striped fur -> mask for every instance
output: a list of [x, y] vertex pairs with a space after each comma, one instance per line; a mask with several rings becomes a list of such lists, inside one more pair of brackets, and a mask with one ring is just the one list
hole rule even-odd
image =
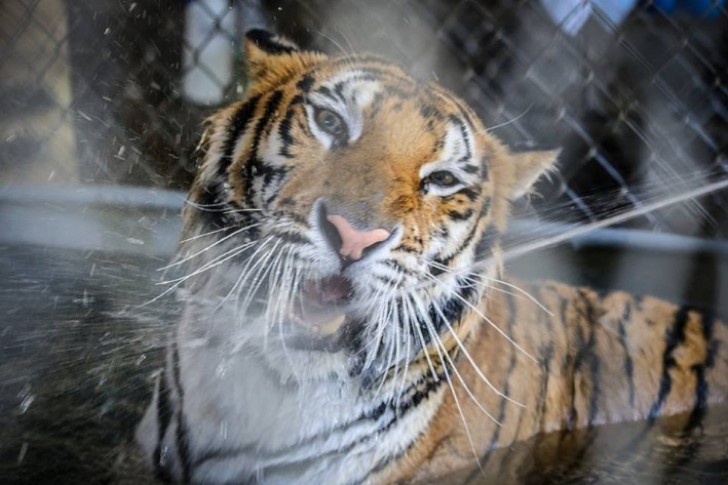
[[[727, 387], [726, 327], [711, 315], [651, 298], [638, 298], [619, 292], [604, 294], [554, 283], [538, 285], [503, 282], [498, 262], [474, 271], [480, 259], [498, 260], [510, 200], [521, 196], [554, 161], [556, 152], [512, 153], [490, 134], [463, 101], [434, 84], [417, 82], [396, 66], [369, 55], [334, 57], [298, 50], [292, 43], [259, 30], [248, 35], [247, 51], [251, 84], [244, 100], [211, 116], [199, 148], [201, 164], [185, 210], [185, 227], [169, 289], [179, 291], [183, 312], [169, 346], [167, 365], [157, 380], [153, 400], [137, 432], [137, 439], [160, 479], [182, 483], [386, 483], [443, 478], [478, 461], [489, 468], [492, 451], [543, 432], [581, 428], [689, 411], [696, 417], [707, 404], [722, 400]], [[340, 257], [325, 214], [340, 214], [360, 230], [385, 229], [390, 236], [354, 261]]]

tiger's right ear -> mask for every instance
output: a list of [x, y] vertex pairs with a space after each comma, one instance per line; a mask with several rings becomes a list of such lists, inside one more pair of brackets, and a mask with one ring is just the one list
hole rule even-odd
[[245, 50], [250, 88], [257, 91], [264, 90], [291, 78], [325, 59], [325, 55], [317, 52], [303, 51], [293, 42], [285, 38], [264, 30], [256, 29], [246, 32]]

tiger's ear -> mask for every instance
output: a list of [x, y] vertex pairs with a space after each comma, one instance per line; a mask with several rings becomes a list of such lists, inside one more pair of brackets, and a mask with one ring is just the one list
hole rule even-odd
[[510, 199], [515, 200], [527, 194], [530, 190], [535, 182], [546, 172], [554, 168], [555, 163], [561, 150], [532, 151], [512, 153], [510, 162], [513, 167], [513, 184], [510, 190]]
[[251, 88], [264, 89], [280, 83], [320, 62], [326, 58], [324, 54], [302, 50], [293, 42], [285, 38], [264, 30], [255, 29], [247, 32], [245, 36], [245, 52], [247, 63], [248, 78]]

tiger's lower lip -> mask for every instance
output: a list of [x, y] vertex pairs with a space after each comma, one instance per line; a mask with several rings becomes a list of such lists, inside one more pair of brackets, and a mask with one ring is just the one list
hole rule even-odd
[[285, 344], [296, 350], [319, 351], [334, 353], [342, 350], [346, 342], [346, 314], [340, 314], [330, 320], [311, 327], [304, 328], [299, 324], [292, 323], [291, 326], [297, 329], [290, 335], [284, 337]]

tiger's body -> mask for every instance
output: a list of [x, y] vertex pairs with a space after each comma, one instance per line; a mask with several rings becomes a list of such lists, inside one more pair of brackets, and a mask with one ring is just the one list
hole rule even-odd
[[431, 480], [471, 466], [493, 450], [541, 433], [686, 412], [696, 415], [708, 404], [722, 401], [728, 388], [728, 331], [718, 318], [660, 300], [617, 292], [603, 294], [555, 283], [525, 286], [501, 281], [499, 234], [505, 229], [509, 201], [522, 195], [554, 162], [556, 152], [511, 153], [485, 129], [466, 105], [439, 86], [417, 82], [397, 67], [371, 56], [328, 57], [298, 50], [292, 43], [257, 30], [249, 35], [247, 50], [252, 83], [244, 100], [211, 117], [200, 147], [202, 162], [185, 211], [185, 227], [176, 265], [184, 270], [174, 284], [184, 285], [182, 315], [168, 350], [166, 367], [157, 380], [154, 397], [136, 436], [158, 476], [178, 483], [384, 483]]

